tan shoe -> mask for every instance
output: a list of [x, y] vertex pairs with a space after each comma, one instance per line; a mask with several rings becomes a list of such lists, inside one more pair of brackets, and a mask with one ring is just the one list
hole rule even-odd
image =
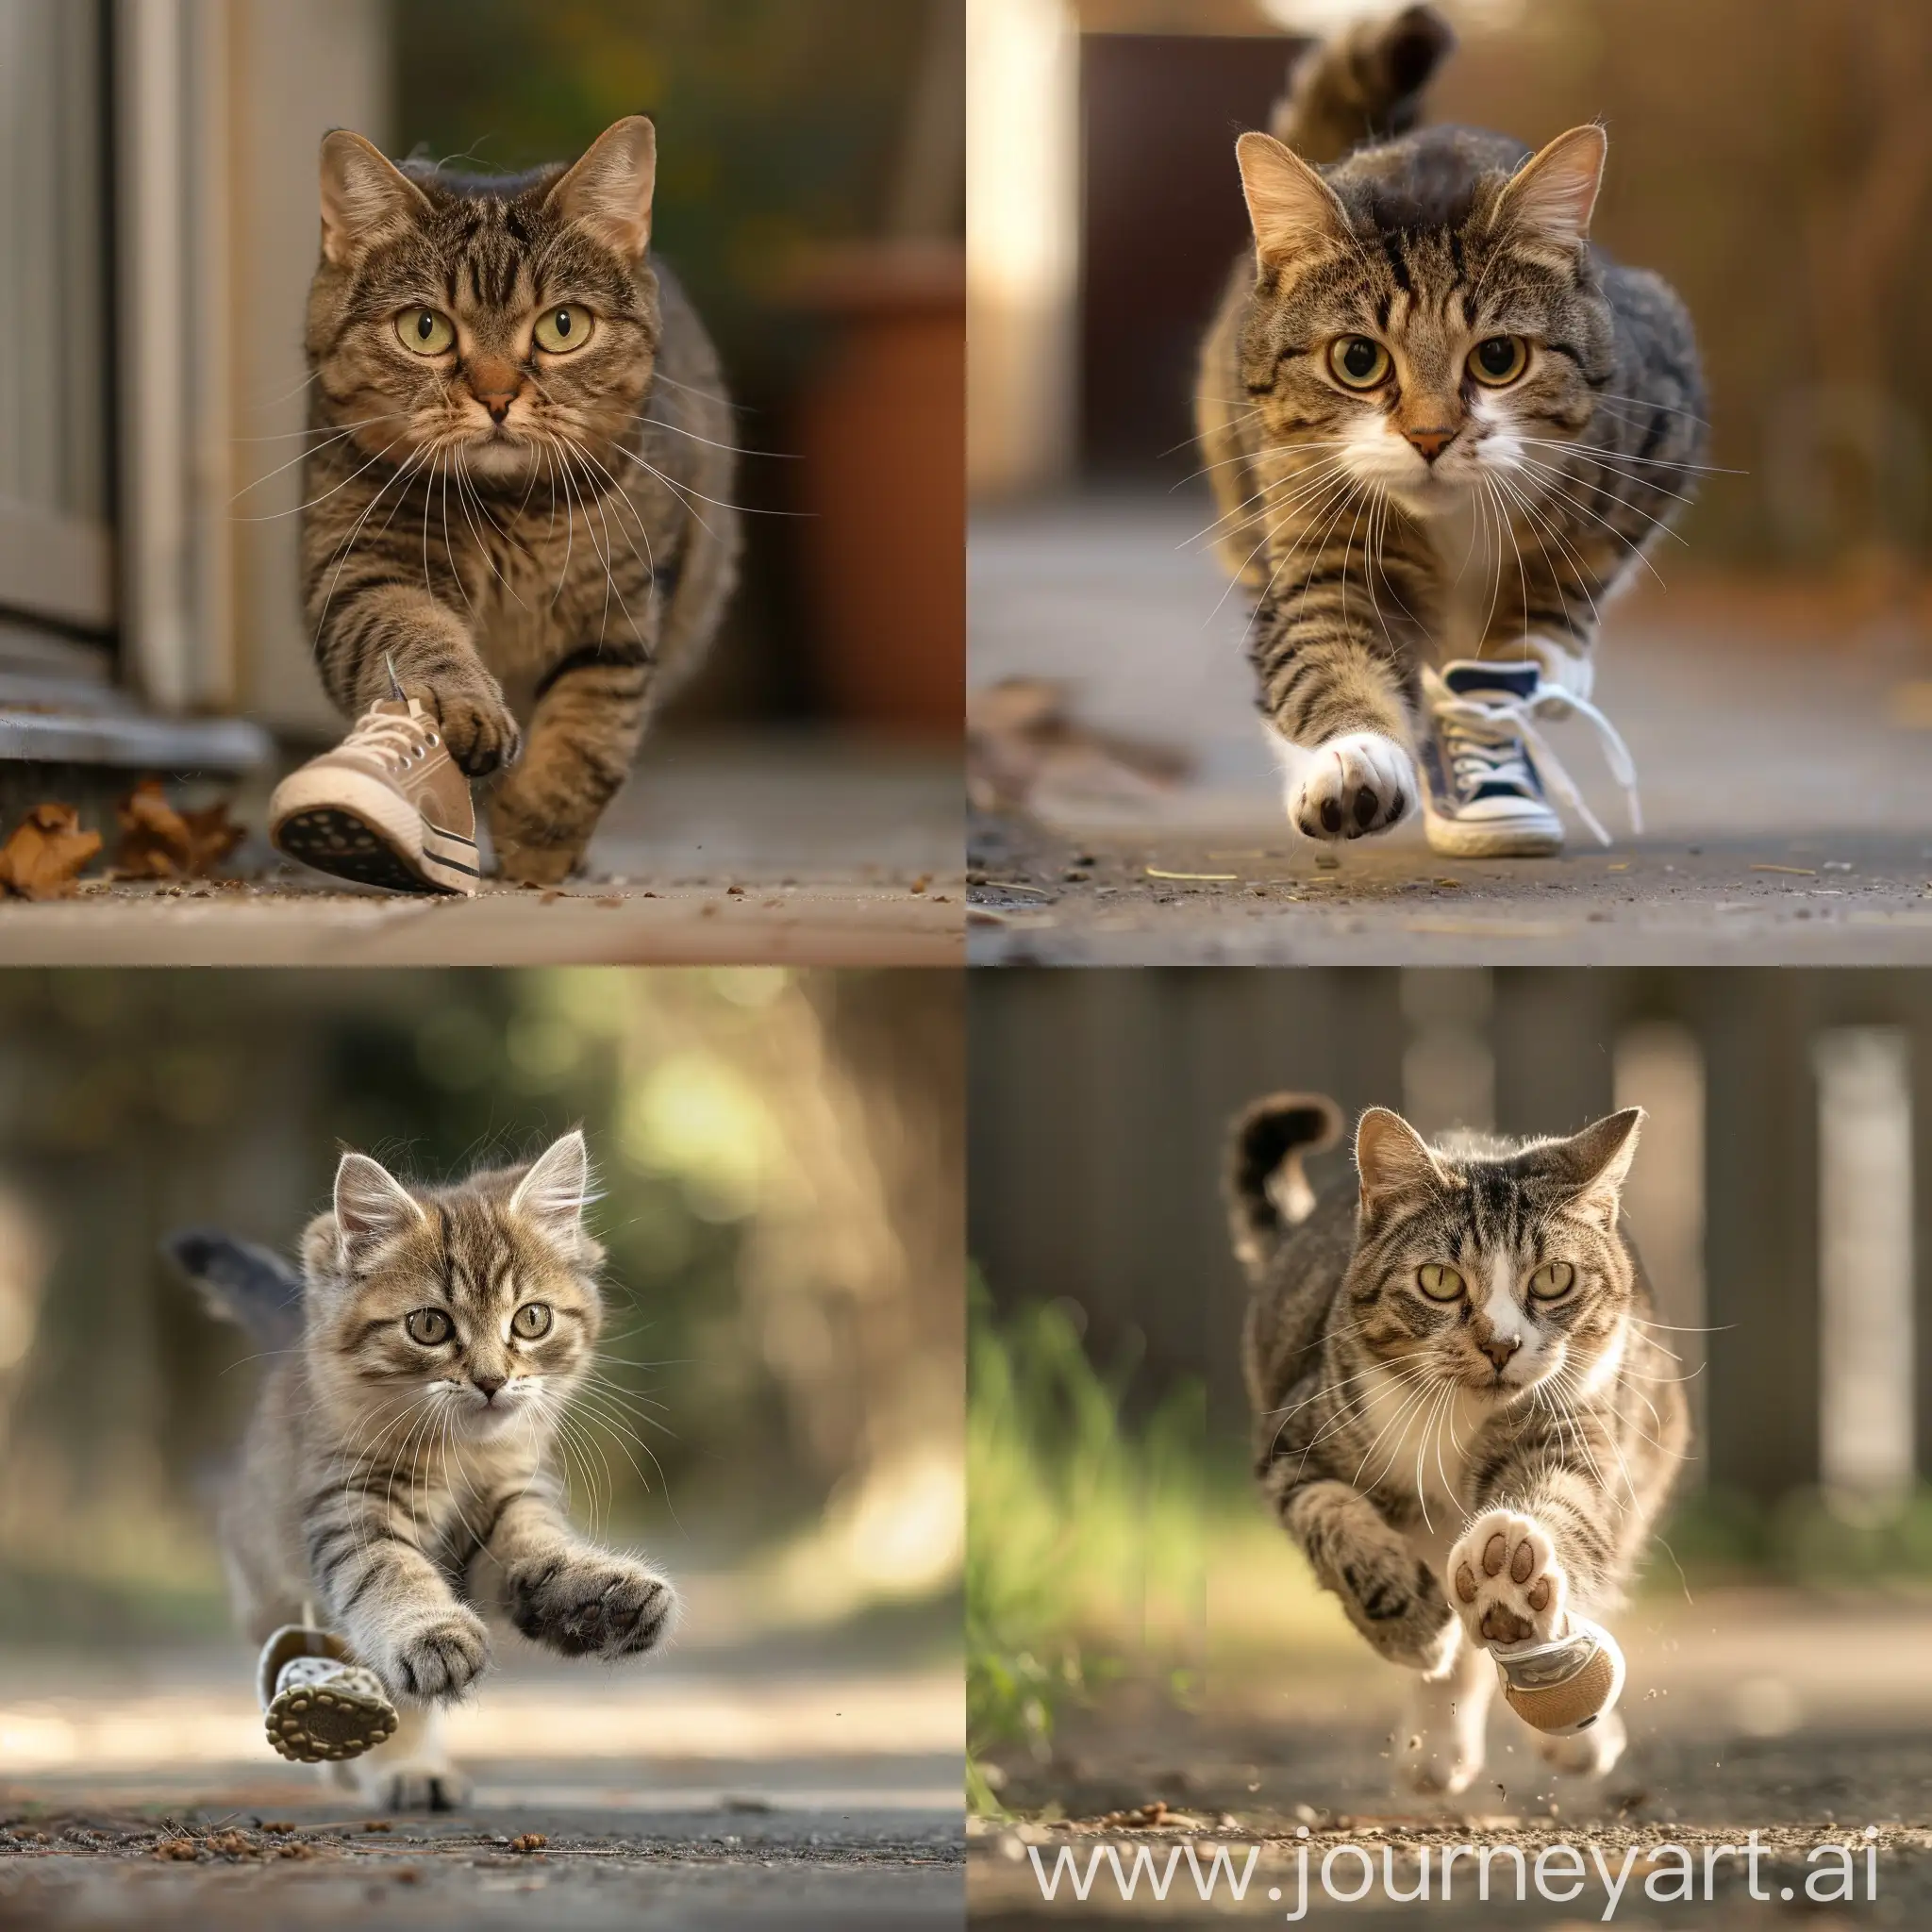
[[281, 783], [271, 801], [271, 839], [282, 853], [317, 870], [395, 891], [475, 893], [480, 868], [470, 783], [450, 758], [432, 716], [415, 699], [398, 698], [377, 702], [360, 717], [343, 743], [303, 765]]
[[258, 1687], [268, 1741], [278, 1754], [294, 1762], [317, 1762], [356, 1757], [386, 1741], [397, 1729], [397, 1712], [375, 1673], [353, 1662], [342, 1641], [331, 1633], [296, 1624], [280, 1628], [267, 1641], [258, 1664]]

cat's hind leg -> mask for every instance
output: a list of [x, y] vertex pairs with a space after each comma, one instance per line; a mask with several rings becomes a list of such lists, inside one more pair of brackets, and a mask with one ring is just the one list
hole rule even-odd
[[1627, 1732], [1622, 1716], [1612, 1708], [1598, 1719], [1589, 1729], [1566, 1735], [1549, 1735], [1525, 1724], [1541, 1757], [1559, 1774], [1581, 1777], [1599, 1777], [1608, 1773], [1620, 1759], [1627, 1742]]
[[1402, 1727], [1395, 1738], [1395, 1772], [1398, 1788], [1424, 1795], [1453, 1795], [1465, 1790], [1481, 1771], [1484, 1760], [1487, 1713], [1496, 1682], [1494, 1666], [1481, 1647], [1463, 1640], [1442, 1671], [1413, 1678]]
[[472, 1785], [450, 1761], [443, 1740], [443, 1712], [438, 1705], [404, 1708], [394, 1736], [389, 1741], [354, 1761], [352, 1769], [357, 1788], [369, 1804], [389, 1811], [452, 1811], [463, 1808], [470, 1800]]

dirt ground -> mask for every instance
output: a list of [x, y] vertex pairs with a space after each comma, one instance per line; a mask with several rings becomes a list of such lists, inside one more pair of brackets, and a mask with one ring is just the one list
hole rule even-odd
[[1328, 849], [1290, 830], [1242, 647], [1247, 611], [1191, 539], [1209, 516], [1185, 498], [1081, 501], [978, 521], [970, 550], [971, 685], [1023, 675], [1062, 682], [1080, 727], [1168, 749], [1187, 764], [1187, 777], [1169, 787], [1097, 781], [1091, 763], [1055, 765], [1031, 795], [1031, 815], [981, 820], [971, 836], [969, 954], [975, 963], [1471, 963], [1749, 962], [1922, 963], [1932, 958], [1932, 644], [1908, 616], [1843, 613], [1748, 587], [1642, 588], [1610, 612], [1598, 651], [1596, 699], [1628, 743], [1637, 769], [1646, 832], [1633, 835], [1591, 732], [1575, 721], [1549, 726], [1549, 737], [1615, 841], [1606, 850], [1574, 819], [1559, 858], [1475, 863], [1433, 856], [1416, 825]]
[[[1028, 1850], [1036, 1845], [1050, 1871], [1063, 1843], [1083, 1861], [1096, 1840], [1157, 1850], [1179, 1840], [1262, 1846], [1255, 1888], [1240, 1907], [1224, 1897], [1216, 1919], [1283, 1916], [1296, 1899], [1291, 1861], [1306, 1842], [1315, 1865], [1333, 1845], [1391, 1846], [1398, 1888], [1413, 1890], [1423, 1846], [1519, 1844], [1528, 1857], [1560, 1842], [1600, 1850], [1614, 1871], [1631, 1846], [1641, 1854], [1614, 1923], [1649, 1927], [1932, 1925], [1932, 1620], [1922, 1604], [1717, 1591], [1692, 1605], [1641, 1605], [1619, 1628], [1631, 1666], [1624, 1708], [1633, 1738], [1625, 1758], [1600, 1786], [1552, 1776], [1505, 1712], [1491, 1714], [1490, 1764], [1467, 1795], [1441, 1806], [1391, 1796], [1388, 1734], [1399, 1712], [1399, 1678], [1360, 1648], [1214, 1671], [1187, 1708], [1143, 1685], [1072, 1717], [1047, 1763], [1007, 1762], [1008, 1822], [974, 1821], [968, 1852], [974, 1925], [1186, 1921], [1208, 1915], [1186, 1874], [1167, 1905], [1104, 1906], [1105, 1875], [1087, 1903], [1042, 1904]], [[1607, 1899], [1594, 1877], [1573, 1907], [1459, 1896], [1400, 1907], [1382, 1903], [1377, 1896], [1344, 1909], [1314, 1891], [1309, 1917], [1369, 1926], [1580, 1925], [1601, 1921]], [[1747, 1897], [1742, 1861], [1719, 1863], [1711, 1900], [1663, 1907], [1643, 1898], [1644, 1852], [1669, 1841], [1691, 1848], [1742, 1842], [1754, 1827], [1766, 1849], [1760, 1902]], [[1806, 1852], [1830, 1842], [1863, 1846], [1868, 1825], [1877, 1832], [1877, 1898], [1828, 1909], [1805, 1899]], [[1120, 1829], [1122, 1817], [1160, 1803], [1170, 1810], [1154, 1827]], [[1356, 1868], [1343, 1863], [1338, 1886], [1349, 1889]]]
[[963, 956], [962, 827], [958, 751], [800, 740], [746, 739], [654, 745], [598, 831], [586, 875], [553, 892], [486, 884], [474, 899], [406, 896], [349, 888], [281, 861], [265, 841], [267, 783], [242, 788], [232, 809], [252, 834], [222, 879], [176, 884], [110, 882], [96, 870], [83, 877], [78, 896], [42, 903], [0, 900], [0, 964], [447, 964], [639, 963], [958, 964]]
[[247, 1928], [310, 1925], [724, 1928], [744, 1925], [957, 1927], [962, 1923], [961, 1684], [957, 1656], [930, 1634], [730, 1630], [727, 1580], [694, 1579], [714, 1625], [645, 1668], [600, 1669], [543, 1657], [506, 1636], [487, 1682], [449, 1716], [450, 1754], [474, 1788], [469, 1808], [454, 1814], [384, 1816], [325, 1788], [315, 1771], [276, 1760], [262, 1739], [246, 1655], [233, 1643], [74, 1653], [17, 1646], [0, 1654], [0, 1926]]
[[540, 1802], [432, 1819], [379, 1820], [244, 1790], [208, 1805], [131, 1810], [91, 1806], [0, 1806], [0, 1922], [11, 1927], [259, 1928], [266, 1926], [527, 1927], [533, 1923], [575, 1928], [792, 1926], [957, 1927], [962, 1922], [959, 1823], [957, 1813], [778, 1810], [755, 1801], [689, 1811], [554, 1809]]

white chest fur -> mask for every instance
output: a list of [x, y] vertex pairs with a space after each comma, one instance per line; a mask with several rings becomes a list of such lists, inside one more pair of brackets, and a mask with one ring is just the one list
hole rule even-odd
[[1491, 1407], [1477, 1391], [1423, 1382], [1397, 1370], [1377, 1367], [1366, 1376], [1363, 1414], [1371, 1445], [1356, 1479], [1358, 1487], [1397, 1492], [1413, 1500], [1421, 1515], [1407, 1538], [1419, 1556], [1440, 1572], [1441, 1558], [1467, 1521], [1466, 1482], [1469, 1457]]
[[1443, 593], [1440, 627], [1437, 634], [1437, 663], [1476, 657], [1500, 599], [1498, 589], [1504, 557], [1508, 555], [1508, 537], [1500, 526], [1500, 515], [1471, 496], [1458, 508], [1427, 517], [1422, 525], [1435, 554]]

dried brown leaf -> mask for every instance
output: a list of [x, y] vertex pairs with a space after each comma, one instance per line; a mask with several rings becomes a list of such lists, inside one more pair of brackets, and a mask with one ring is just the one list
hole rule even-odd
[[148, 776], [116, 806], [122, 839], [115, 863], [117, 873], [125, 877], [169, 879], [209, 876], [244, 839], [245, 829], [229, 822], [227, 803], [183, 813], [170, 805], [160, 780]]
[[0, 889], [14, 895], [36, 900], [74, 895], [77, 875], [102, 847], [99, 833], [81, 829], [75, 808], [51, 801], [33, 807], [0, 850]]

